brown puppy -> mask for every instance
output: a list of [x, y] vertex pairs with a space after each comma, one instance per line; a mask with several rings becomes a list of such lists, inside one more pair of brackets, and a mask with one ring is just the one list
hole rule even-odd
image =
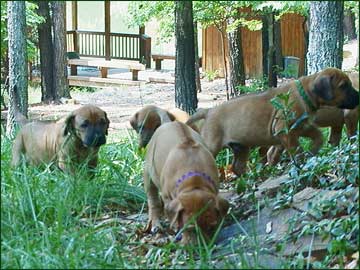
[[[328, 68], [320, 72], [309, 76], [302, 77], [298, 80], [300, 86], [294, 81], [278, 88], [274, 88], [260, 93], [244, 95], [224, 103], [219, 106], [200, 113], [196, 113], [188, 120], [187, 124], [191, 124], [200, 119], [205, 119], [201, 132], [205, 142], [211, 152], [215, 156], [224, 147], [231, 147], [234, 153], [233, 170], [238, 176], [246, 171], [246, 164], [250, 148], [258, 146], [267, 146], [284, 144], [287, 149], [297, 148], [298, 144], [298, 140], [299, 136], [304, 136], [312, 138], [314, 142], [312, 153], [316, 154], [322, 144], [322, 136], [320, 131], [307, 119], [301, 122], [296, 129], [291, 130], [288, 135], [283, 133], [277, 134], [285, 127], [285, 122], [280, 119], [280, 112], [273, 107], [270, 100], [280, 94], [290, 92], [290, 98], [289, 102], [293, 102], [292, 110], [295, 112], [296, 119], [299, 119], [306, 111], [310, 116], [314, 114], [319, 107], [324, 105], [342, 108], [353, 109], [359, 104], [359, 96], [357, 91], [352, 87], [351, 82], [347, 75], [340, 70], [335, 68]], [[295, 121], [295, 120], [290, 123], [290, 127]]]
[[[329, 141], [329, 143], [335, 146], [339, 145], [341, 138], [342, 130], [345, 123], [347, 135], [349, 138], [355, 136], [357, 131], [358, 123], [359, 110], [358, 106], [353, 109], [341, 109], [334, 107], [328, 107], [320, 108], [316, 113], [314, 120], [315, 125], [319, 127], [330, 127], [331, 131]], [[261, 151], [264, 152], [268, 151], [267, 155], [265, 154], [267, 157], [268, 164], [273, 165], [277, 164], [279, 161], [281, 152], [285, 149], [280, 145], [276, 146], [272, 146], [268, 149], [267, 147], [261, 147]], [[359, 89], [359, 72], [348, 74], [354, 88], [358, 91]]]
[[[348, 138], [349, 137], [353, 137], [356, 133], [357, 129], [358, 117], [358, 107], [351, 110], [347, 109], [343, 110], [336, 108], [322, 108], [317, 111], [314, 121], [315, 124], [320, 127], [331, 127], [331, 132], [329, 140], [329, 143], [335, 146], [339, 145], [341, 137], [342, 129], [345, 123]], [[359, 88], [359, 73], [350, 73], [348, 75], [352, 83], [352, 85], [358, 92]]]
[[189, 119], [189, 115], [185, 112], [177, 108], [167, 111], [156, 106], [148, 105], [143, 108], [134, 114], [130, 119], [130, 123], [133, 128], [139, 135], [139, 147], [141, 148], [146, 146], [150, 140], [154, 133], [157, 128], [162, 124], [176, 120], [185, 123]]
[[55, 162], [62, 170], [73, 172], [75, 166], [85, 161], [88, 162], [88, 168], [94, 168], [97, 166], [98, 152], [100, 146], [106, 143], [106, 137], [109, 125], [109, 121], [105, 112], [96, 106], [90, 105], [85, 105], [74, 111], [68, 116], [57, 121], [38, 121], [29, 123], [22, 127], [14, 141], [12, 152], [13, 156], [11, 165], [16, 166], [20, 163], [22, 154], [25, 155], [26, 161], [31, 164], [36, 166], [45, 163]]
[[[160, 220], [164, 207], [167, 216], [172, 226], [177, 225], [178, 229], [182, 229], [185, 224], [190, 220], [192, 216], [199, 214], [196, 221], [205, 236], [210, 237], [221, 220], [226, 214], [229, 206], [227, 201], [218, 195], [218, 172], [214, 158], [204, 145], [200, 135], [188, 126], [179, 122], [175, 121], [161, 125], [157, 130], [149, 143], [145, 159], [144, 178], [144, 186], [148, 197], [149, 219], [147, 227], [147, 231], [154, 231], [161, 227]], [[193, 242], [195, 240], [192, 228], [184, 229], [183, 243]], [[159, 193], [162, 195], [160, 200]]]

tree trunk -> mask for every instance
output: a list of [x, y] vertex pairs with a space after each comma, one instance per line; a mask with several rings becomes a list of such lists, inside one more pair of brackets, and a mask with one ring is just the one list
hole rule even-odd
[[195, 20], [194, 25], [194, 38], [195, 56], [195, 70], [196, 88], [197, 92], [200, 93], [201, 91], [200, 73], [199, 67], [200, 69], [199, 58], [198, 40], [197, 22]]
[[276, 72], [278, 75], [278, 72], [283, 70], [284, 68], [283, 62], [282, 45], [281, 28], [281, 24], [280, 20], [275, 20], [274, 25], [274, 40], [276, 65], [277, 67]]
[[276, 65], [275, 53], [276, 51], [274, 41], [274, 17], [273, 13], [270, 13], [267, 18], [268, 18], [268, 32], [269, 46], [267, 54], [268, 61], [267, 59], [268, 65], [268, 83], [269, 87], [276, 87], [277, 85], [277, 78], [276, 73], [274, 69]]
[[8, 21], [7, 25], [8, 29], [8, 42], [9, 64], [9, 107], [7, 119], [7, 135], [13, 138], [15, 131], [15, 106], [17, 106], [20, 112], [25, 116], [27, 116], [28, 104], [28, 92], [27, 69], [27, 58], [26, 35], [26, 23], [25, 2], [21, 1], [9, 1], [7, 11], [8, 17]]
[[263, 27], [262, 31], [263, 51], [263, 74], [268, 78], [268, 87], [277, 87], [277, 75], [278, 71], [283, 65], [283, 61], [281, 43], [281, 31], [280, 22], [275, 22], [275, 16], [273, 12], [269, 12], [262, 16]]
[[346, 10], [344, 16], [343, 24], [344, 30], [344, 35], [347, 36], [348, 40], [352, 40], [357, 38], [355, 24], [355, 17], [354, 13], [349, 10]]
[[[238, 92], [236, 87], [240, 85], [245, 85], [245, 76], [243, 56], [242, 45], [241, 28], [239, 27], [233, 31], [228, 33], [229, 55], [229, 72], [230, 76], [229, 80], [230, 92], [231, 97], [237, 96]], [[228, 23], [230, 24], [234, 22], [234, 18], [230, 18]], [[241, 92], [238, 93], [241, 94]]]
[[222, 51], [224, 66], [225, 85], [226, 91], [226, 96], [228, 101], [230, 99], [229, 90], [229, 77], [228, 72], [230, 68], [229, 69], [229, 64], [227, 60], [227, 55], [229, 55], [229, 51], [226, 51], [225, 46], [226, 48], [226, 34], [227, 36], [226, 29], [226, 25], [224, 22], [221, 26], [217, 27], [220, 32], [221, 36], [222, 46]]
[[38, 1], [38, 15], [42, 16], [46, 21], [38, 25], [38, 29], [39, 41], [40, 57], [41, 75], [41, 90], [42, 94], [41, 98], [42, 102], [48, 103], [57, 99], [56, 94], [54, 87], [53, 72], [54, 65], [53, 56], [53, 48], [51, 30], [51, 23], [49, 3], [48, 1]]
[[69, 89], [68, 85], [67, 74], [67, 68], [66, 45], [66, 26], [65, 22], [66, 14], [66, 2], [58, 1], [51, 1], [53, 28], [54, 37], [53, 38], [54, 60], [53, 78], [54, 80], [54, 88], [58, 98], [71, 98]]
[[197, 98], [195, 75], [195, 59], [194, 36], [194, 29], [192, 7], [192, 1], [175, 1], [175, 32], [176, 52], [175, 75], [175, 103], [177, 107], [191, 114], [196, 111], [198, 101]]
[[308, 74], [307, 69], [307, 55], [309, 40], [309, 19], [307, 18], [305, 18], [303, 22], [302, 27], [304, 35], [304, 69], [304, 74]]
[[307, 57], [308, 74], [312, 74], [328, 67], [335, 67], [341, 69], [343, 56], [343, 17], [344, 1], [312, 1], [310, 4], [310, 18], [309, 41], [309, 45]]

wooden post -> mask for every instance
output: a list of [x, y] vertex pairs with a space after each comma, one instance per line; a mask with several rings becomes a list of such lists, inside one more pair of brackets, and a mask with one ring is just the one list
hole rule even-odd
[[143, 37], [143, 36], [145, 32], [145, 27], [139, 27], [139, 43], [140, 41], [139, 50], [139, 61], [140, 63], [143, 62], [143, 61], [145, 57], [145, 50], [144, 52], [145, 46], [145, 41]]
[[105, 7], [105, 58], [106, 60], [110, 60], [111, 59], [110, 44], [110, 1], [104, 1]]
[[78, 30], [78, 10], [77, 1], [72, 1], [72, 30]]
[[161, 70], [161, 61], [164, 59], [155, 59], [155, 70]]
[[[73, 41], [74, 51], [78, 53], [79, 53], [78, 38], [77, 32], [78, 28], [78, 8], [77, 1], [72, 1], [72, 27], [74, 31], [73, 34]], [[75, 68], [76, 70], [76, 67]]]

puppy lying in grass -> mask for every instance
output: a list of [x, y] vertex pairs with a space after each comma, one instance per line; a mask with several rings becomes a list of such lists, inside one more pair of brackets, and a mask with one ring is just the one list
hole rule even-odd
[[162, 125], [157, 129], [149, 143], [145, 159], [144, 178], [144, 186], [148, 198], [149, 218], [146, 231], [155, 231], [161, 228], [160, 219], [164, 209], [172, 227], [177, 226], [177, 230], [183, 230], [182, 243], [194, 243], [196, 238], [194, 225], [186, 226], [193, 217], [206, 238], [211, 237], [219, 224], [222, 218], [226, 215], [229, 205], [227, 201], [219, 196], [218, 191], [218, 172], [215, 161], [212, 155], [205, 146], [199, 134], [185, 124], [175, 121]]
[[106, 136], [108, 133], [109, 121], [105, 112], [96, 106], [90, 105], [85, 105], [74, 111], [68, 116], [57, 121], [36, 121], [25, 124], [20, 130], [13, 144], [12, 155], [12, 166], [16, 166], [20, 165], [22, 154], [28, 163], [37, 166], [43, 163], [48, 164], [54, 161], [62, 170], [72, 172], [78, 168], [80, 164], [86, 161], [89, 169], [93, 169], [97, 166], [98, 156], [98, 151], [101, 145], [106, 144]]

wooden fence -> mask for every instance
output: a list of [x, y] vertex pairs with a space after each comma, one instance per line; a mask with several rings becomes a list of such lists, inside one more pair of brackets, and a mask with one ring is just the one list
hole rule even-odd
[[[109, 58], [114, 59], [134, 60], [150, 62], [151, 50], [151, 45], [145, 43], [151, 43], [151, 39], [147, 35], [116, 33], [110, 33], [109, 35], [110, 45], [110, 53]], [[74, 51], [78, 52], [80, 56], [107, 58], [106, 51], [106, 37], [105, 32], [85, 31], [73, 30], [71, 31], [67, 31], [67, 51]]]
[[[304, 75], [305, 44], [303, 28], [304, 17], [297, 14], [284, 14], [281, 18], [282, 52], [284, 56], [294, 56], [300, 58], [299, 75]], [[244, 61], [245, 73], [247, 77], [257, 77], [262, 76], [262, 35], [261, 30], [257, 31], [251, 31], [246, 28], [241, 28], [242, 36], [242, 45]], [[220, 76], [224, 77], [224, 67], [221, 34], [215, 27], [209, 27], [203, 30], [203, 44], [202, 48], [203, 62], [203, 70], [215, 72], [214, 71], [218, 70]], [[227, 50], [227, 40], [226, 42], [225, 50]]]

